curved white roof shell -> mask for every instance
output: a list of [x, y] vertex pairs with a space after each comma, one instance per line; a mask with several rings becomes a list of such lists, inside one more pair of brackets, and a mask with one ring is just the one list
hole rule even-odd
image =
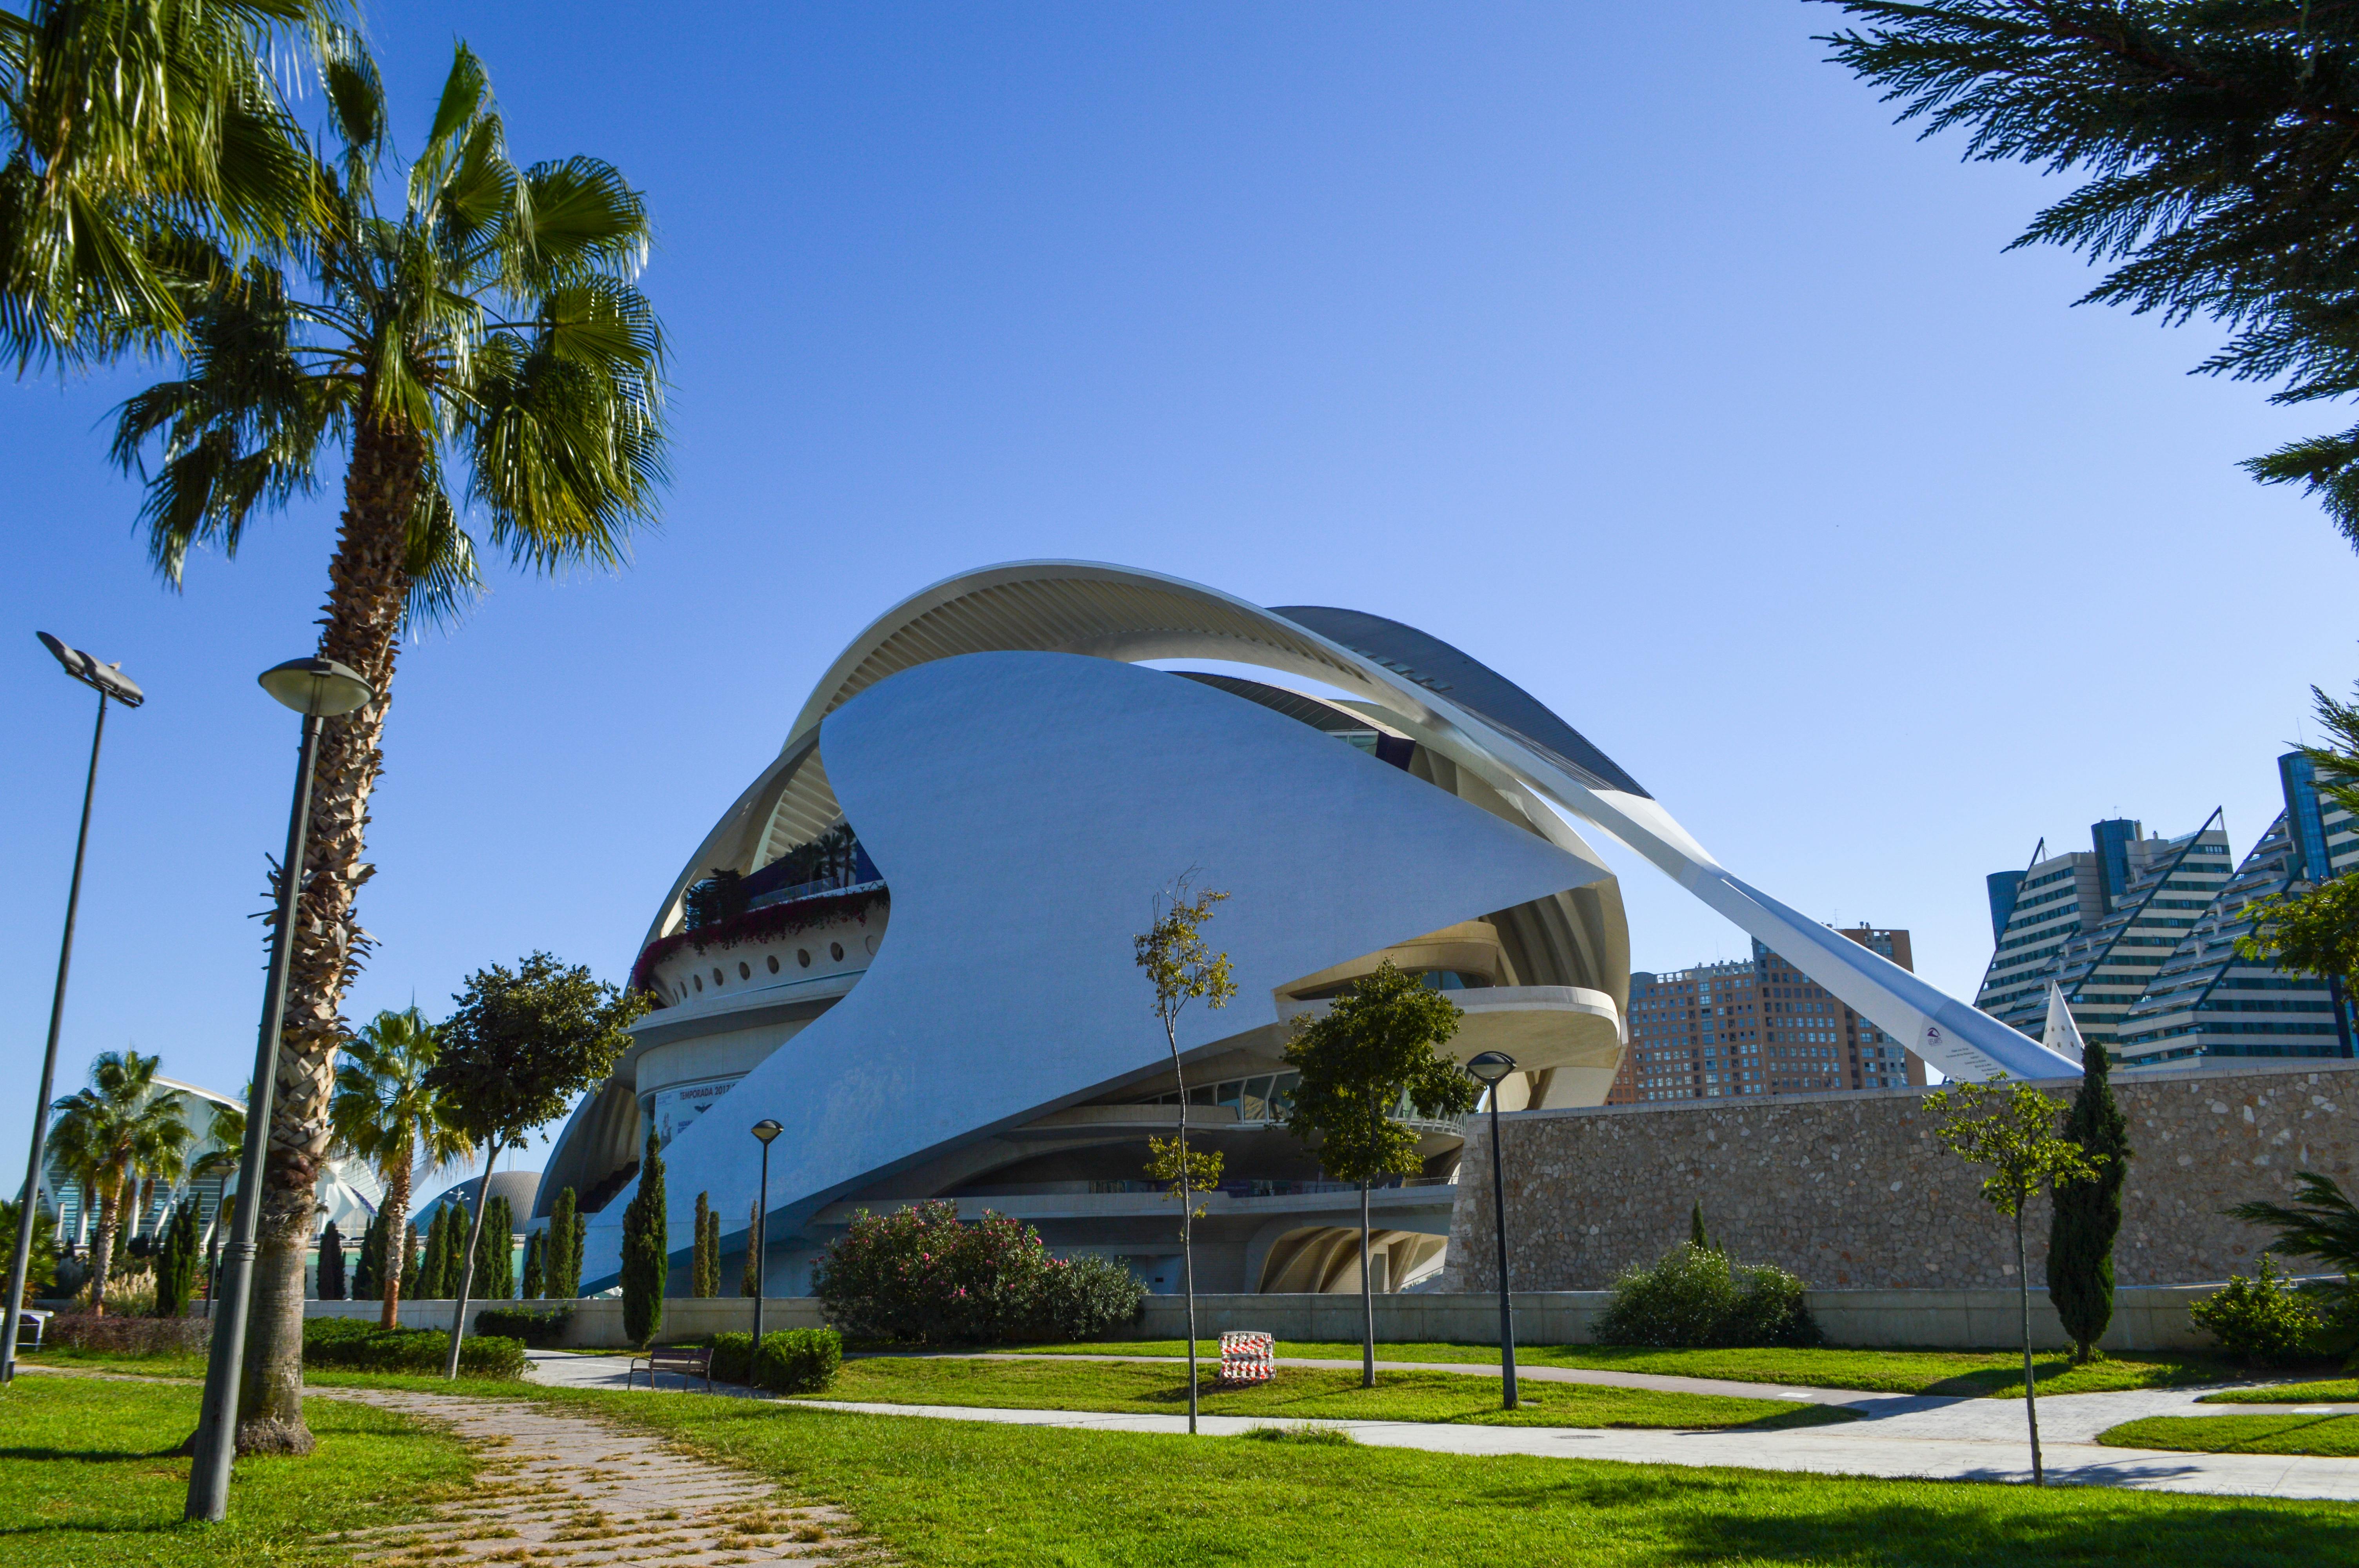
[[680, 927], [685, 890], [716, 865], [756, 869], [825, 829], [842, 814], [816, 751], [822, 719], [861, 693], [902, 671], [963, 654], [1020, 651], [1062, 653], [1127, 662], [1195, 658], [1260, 666], [1324, 683], [1380, 709], [1386, 721], [1484, 781], [1558, 847], [1603, 870], [1593, 851], [1547, 805], [1619, 840], [1949, 1076], [1974, 1079], [2071, 1076], [2080, 1066], [1746, 883], [1714, 859], [1637, 781], [1522, 689], [1459, 650], [1413, 628], [1360, 611], [1311, 606], [1268, 610], [1205, 586], [1140, 569], [1082, 561], [1039, 560], [993, 566], [940, 581], [894, 605], [851, 643], [815, 686], [777, 759], [731, 808], [685, 865], [647, 934], [649, 941]]

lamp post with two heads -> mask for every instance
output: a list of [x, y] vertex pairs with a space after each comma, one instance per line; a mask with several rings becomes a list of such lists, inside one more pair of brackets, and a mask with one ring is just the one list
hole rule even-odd
[[37, 1217], [40, 1173], [79, 900], [103, 727], [109, 697], [135, 709], [145, 700], [140, 687], [121, 674], [119, 664], [107, 665], [43, 632], [36, 634], [71, 676], [98, 692], [98, 705], [46, 1044], [33, 1120], [31, 1146], [9, 1269], [5, 1327], [0, 1329], [0, 1387], [13, 1379], [20, 1320], [27, 1281], [32, 1234]]
[[758, 1357], [762, 1339], [766, 1274], [766, 1228], [767, 1200], [767, 1161], [769, 1145], [784, 1130], [777, 1120], [766, 1118], [750, 1130], [761, 1145], [761, 1171], [759, 1195], [753, 1229], [748, 1244], [753, 1252], [752, 1275], [755, 1282], [752, 1355]]
[[1505, 1053], [1488, 1050], [1470, 1059], [1465, 1069], [1488, 1090], [1494, 1192], [1495, 1231], [1496, 1235], [1500, 1325], [1499, 1331], [1503, 1369], [1503, 1409], [1516, 1410], [1518, 1401], [1509, 1281], [1499, 1115], [1499, 1084], [1516, 1068], [1515, 1059]]
[[189, 1520], [221, 1521], [226, 1515], [231, 1465], [235, 1454], [238, 1411], [262, 1178], [292, 955], [292, 930], [300, 891], [314, 768], [322, 720], [359, 708], [375, 697], [375, 688], [350, 668], [322, 657], [291, 660], [262, 674], [257, 680], [273, 698], [303, 716], [296, 781], [280, 870], [278, 893], [231, 1235], [223, 1260], [185, 1515]]

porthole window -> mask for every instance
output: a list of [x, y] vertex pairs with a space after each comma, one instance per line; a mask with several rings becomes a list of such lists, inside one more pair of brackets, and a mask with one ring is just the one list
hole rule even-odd
[[741, 979], [750, 979], [751, 973], [750, 967], [745, 962], [741, 961], [738, 966]]
[[696, 990], [701, 993], [703, 987], [703, 983], [701, 977], [693, 977]]
[[809, 968], [811, 962], [811, 957], [808, 949], [798, 949], [798, 960], [800, 967]]
[[831, 945], [831, 956], [833, 960], [840, 961], [844, 957], [844, 949], [839, 941]]
[[719, 988], [724, 983], [725, 978], [722, 969], [716, 967], [712, 972], [712, 978], [715, 988]]
[[768, 971], [775, 974], [779, 972], [780, 967], [778, 957], [774, 954], [767, 957], [766, 960]]
[[866, 951], [873, 957], [878, 950], [879, 940], [876, 935], [871, 935], [865, 940]]

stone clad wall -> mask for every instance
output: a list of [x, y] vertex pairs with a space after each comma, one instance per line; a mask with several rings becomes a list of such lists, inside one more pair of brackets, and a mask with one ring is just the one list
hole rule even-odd
[[[1518, 1291], [1601, 1290], [1630, 1265], [1651, 1262], [1689, 1234], [1690, 1205], [1701, 1200], [1710, 1232], [1742, 1261], [1777, 1263], [1816, 1288], [1988, 1288], [2016, 1283], [2011, 1226], [1980, 1200], [1980, 1173], [1935, 1143], [1919, 1089], [1509, 1113], [1502, 1118], [1513, 1285]], [[2288, 1195], [2296, 1170], [2318, 1170], [2359, 1194], [2359, 1063], [2333, 1060], [2114, 1078], [2135, 1148], [2115, 1261], [2118, 1284], [2158, 1285], [2216, 1281], [2250, 1268], [2266, 1237], [2220, 1213], [2240, 1201]], [[1496, 1290], [1488, 1118], [1473, 1118], [1453, 1213], [1444, 1291]], [[2043, 1286], [2049, 1208], [2041, 1199], [2025, 1216], [2029, 1274]], [[2078, 1080], [2039, 1086], [2067, 1099]]]

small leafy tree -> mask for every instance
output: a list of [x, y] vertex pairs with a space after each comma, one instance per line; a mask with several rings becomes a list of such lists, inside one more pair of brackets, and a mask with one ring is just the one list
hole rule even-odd
[[1230, 896], [1225, 892], [1191, 891], [1190, 875], [1182, 875], [1156, 902], [1150, 930], [1135, 937], [1135, 961], [1147, 974], [1155, 993], [1154, 1011], [1165, 1033], [1179, 1093], [1173, 1176], [1179, 1184], [1187, 1327], [1188, 1420], [1190, 1435], [1197, 1432], [1199, 1401], [1196, 1368], [1197, 1327], [1192, 1265], [1193, 1173], [1187, 1143], [1188, 1091], [1177, 1038], [1177, 1022], [1190, 1002], [1199, 1000], [1213, 1011], [1223, 1007], [1236, 993], [1227, 954], [1212, 952], [1202, 935], [1217, 903]]
[[622, 1232], [621, 1284], [626, 1341], [636, 1346], [645, 1346], [661, 1327], [669, 1268], [664, 1166], [656, 1130], [648, 1130], [636, 1191], [625, 1214]]
[[560, 1192], [552, 1206], [549, 1231], [548, 1294], [553, 1298], [572, 1299], [580, 1295], [582, 1233], [585, 1222], [579, 1213], [575, 1190], [570, 1185]]
[[2098, 1173], [2090, 1155], [2055, 1130], [2062, 1105], [2026, 1085], [2017, 1084], [2006, 1092], [1969, 1082], [1962, 1082], [1927, 1097], [1924, 1108], [1940, 1119], [1934, 1134], [1946, 1149], [1966, 1161], [1991, 1168], [1980, 1189], [1986, 1204], [2013, 1221], [2020, 1305], [2026, 1403], [2035, 1486], [2045, 1485], [2038, 1435], [2023, 1209], [2041, 1191], [2092, 1179]]
[[650, 998], [597, 982], [584, 966], [565, 967], [546, 952], [535, 952], [514, 970], [494, 965], [473, 974], [455, 999], [458, 1008], [442, 1028], [443, 1045], [427, 1077], [445, 1106], [445, 1119], [484, 1151], [484, 1174], [471, 1235], [461, 1255], [448, 1376], [457, 1378], [473, 1253], [480, 1243], [492, 1171], [501, 1152], [562, 1114], [578, 1094], [604, 1078], [629, 1042], [628, 1026], [651, 1006]]
[[321, 1301], [341, 1301], [346, 1298], [347, 1281], [343, 1238], [333, 1222], [330, 1221], [323, 1227], [319, 1242], [317, 1274], [317, 1295]]
[[522, 1295], [525, 1300], [538, 1299], [543, 1296], [547, 1281], [547, 1234], [545, 1230], [537, 1229], [527, 1233], [522, 1275]]
[[2122, 1200], [2131, 1152], [2127, 1120], [2111, 1093], [2107, 1055], [2101, 1044], [2082, 1043], [2083, 1078], [2064, 1124], [2064, 1136], [2082, 1152], [2095, 1174], [2054, 1187], [2047, 1272], [2049, 1293], [2065, 1330], [2074, 1342], [2074, 1362], [2086, 1364], [2111, 1320], [2114, 1291], [2113, 1248], [2123, 1221]]
[[[55, 1234], [56, 1217], [44, 1199], [37, 1198], [37, 1213], [25, 1289], [28, 1297], [51, 1285], [56, 1277], [60, 1258]], [[0, 1256], [13, 1259], [20, 1208], [16, 1200], [0, 1200]]]
[[1357, 1183], [1360, 1192], [1364, 1388], [1375, 1387], [1369, 1189], [1375, 1177], [1422, 1172], [1419, 1134], [1397, 1118], [1404, 1102], [1428, 1119], [1465, 1113], [1480, 1097], [1473, 1081], [1439, 1049], [1455, 1035], [1462, 1014], [1444, 996], [1386, 960], [1337, 998], [1325, 1016], [1299, 1022], [1284, 1058], [1299, 1075], [1288, 1116], [1288, 1129], [1307, 1144], [1316, 1141], [1319, 1162], [1335, 1179]]

